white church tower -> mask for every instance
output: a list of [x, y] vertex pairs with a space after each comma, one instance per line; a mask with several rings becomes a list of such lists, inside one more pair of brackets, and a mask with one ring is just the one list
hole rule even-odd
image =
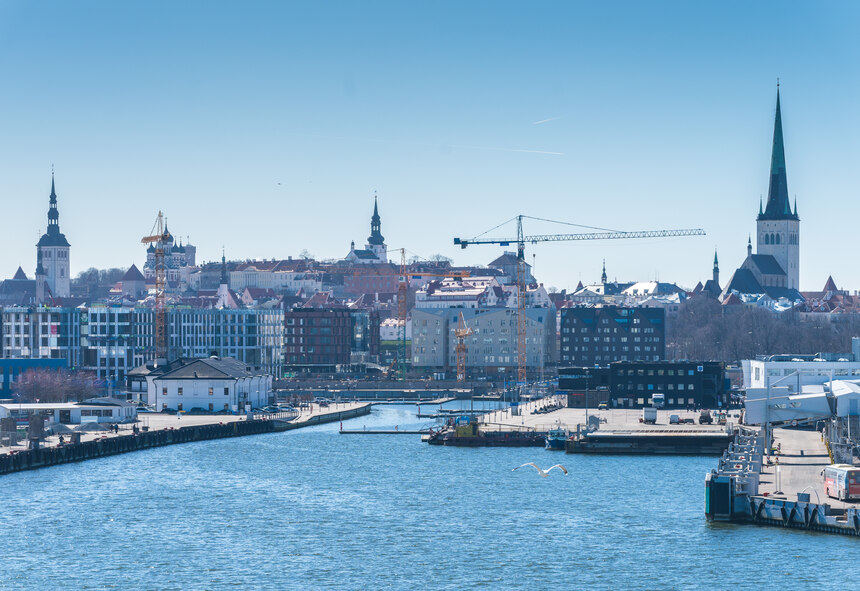
[[770, 181], [767, 205], [763, 209], [761, 203], [757, 223], [757, 253], [761, 255], [772, 255], [782, 268], [786, 276], [786, 288], [800, 290], [799, 279], [799, 220], [796, 201], [792, 212], [787, 189], [786, 169], [780, 107], [779, 88], [777, 88], [777, 99], [774, 130]]
[[49, 203], [48, 220], [47, 230], [37, 244], [37, 260], [41, 260], [41, 266], [44, 270], [47, 287], [53, 297], [62, 298], [70, 296], [70, 245], [60, 230], [58, 221], [57, 196], [55, 190], [54, 180], [52, 174], [52, 186]]

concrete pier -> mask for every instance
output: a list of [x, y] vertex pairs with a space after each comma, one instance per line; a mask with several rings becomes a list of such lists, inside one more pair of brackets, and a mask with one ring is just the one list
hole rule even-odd
[[785, 428], [773, 428], [773, 443], [770, 450], [766, 449], [763, 432], [759, 429], [743, 427], [721, 460], [717, 469], [705, 476], [705, 513], [708, 520], [768, 525], [855, 536], [860, 536], [860, 504], [840, 501], [824, 495], [822, 470], [833, 463], [820, 432]]

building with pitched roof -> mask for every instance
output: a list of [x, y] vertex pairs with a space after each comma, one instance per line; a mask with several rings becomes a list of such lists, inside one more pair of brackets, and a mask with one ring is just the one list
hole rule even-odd
[[147, 390], [147, 401], [159, 411], [167, 409], [186, 411], [197, 408], [202, 410], [243, 412], [267, 405], [272, 391], [273, 376], [235, 359], [213, 356], [208, 358], [192, 359], [180, 359], [168, 365], [161, 371], [155, 368], [146, 372]]

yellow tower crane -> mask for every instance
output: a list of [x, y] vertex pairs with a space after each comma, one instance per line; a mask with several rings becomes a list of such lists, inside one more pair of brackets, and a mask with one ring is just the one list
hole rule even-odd
[[467, 348], [465, 339], [472, 334], [472, 329], [466, 325], [462, 310], [459, 315], [458, 325], [454, 332], [456, 339], [456, 345], [455, 347], [457, 363], [457, 379], [458, 383], [464, 383], [466, 375], [466, 358]]
[[166, 363], [168, 355], [165, 290], [166, 285], [165, 246], [171, 237], [165, 226], [163, 213], [159, 211], [150, 235], [141, 239], [142, 244], [155, 244], [155, 290], [156, 294], [155, 319], [155, 358]]
[[452, 271], [439, 273], [409, 272], [406, 260], [406, 248], [400, 248], [401, 259], [399, 280], [397, 297], [398, 309], [398, 352], [396, 361], [398, 365], [399, 378], [405, 381], [406, 369], [406, 330], [408, 307], [408, 298], [410, 279], [419, 279], [427, 277], [442, 278], [465, 278], [470, 275], [470, 271]]

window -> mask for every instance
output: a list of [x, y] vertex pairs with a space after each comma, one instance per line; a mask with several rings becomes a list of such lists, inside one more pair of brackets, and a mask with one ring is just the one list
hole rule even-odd
[[183, 394], [183, 388], [181, 387], [180, 386], [177, 390], [177, 394], [180, 396], [184, 395]]
[[167, 387], [163, 387], [162, 390], [162, 395], [165, 396], [166, 396], [168, 391]]
[[229, 387], [224, 387], [224, 395], [227, 396], [229, 395]]
[[177, 407], [177, 411], [181, 411], [183, 410], [183, 406], [182, 403], [178, 403]]
[[[209, 387], [208, 390], [208, 394], [209, 396], [213, 396], [214, 394], [214, 389], [213, 387]], [[210, 407], [212, 406], [210, 403]], [[210, 409], [211, 411], [211, 408]]]
[[214, 411], [214, 405], [213, 403], [209, 403], [208, 406], [208, 410], [210, 411]]

